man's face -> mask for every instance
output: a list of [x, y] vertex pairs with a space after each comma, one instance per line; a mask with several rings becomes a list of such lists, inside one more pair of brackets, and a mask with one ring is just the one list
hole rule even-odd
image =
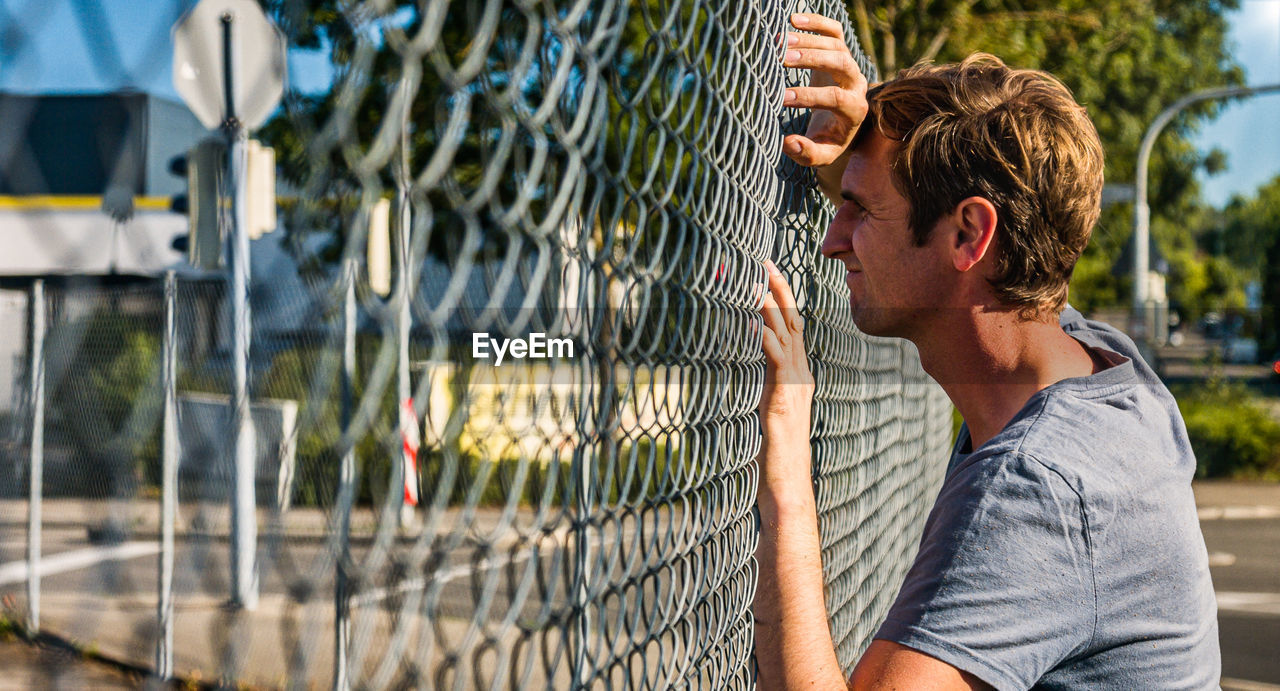
[[909, 224], [909, 203], [896, 189], [891, 179], [890, 161], [897, 144], [875, 132], [853, 152], [842, 178], [842, 193], [845, 200], [828, 228], [822, 247], [822, 254], [845, 264], [853, 320], [860, 330], [870, 335], [911, 338], [940, 303], [947, 286], [940, 266], [944, 258], [935, 245], [941, 233], [933, 233], [924, 247], [915, 246]]

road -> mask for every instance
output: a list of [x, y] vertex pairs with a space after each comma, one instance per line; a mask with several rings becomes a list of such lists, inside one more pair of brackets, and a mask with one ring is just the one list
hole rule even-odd
[[[1280, 486], [1207, 483], [1197, 487], [1203, 529], [1218, 597], [1224, 688], [1245, 691], [1280, 690]], [[140, 539], [113, 546], [90, 545], [84, 527], [71, 522], [47, 526], [44, 532], [45, 575], [42, 583], [44, 619], [67, 638], [93, 644], [104, 653], [148, 666], [154, 645], [154, 604], [157, 564], [154, 542]], [[332, 580], [327, 573], [326, 545], [318, 537], [292, 543], [286, 551], [264, 549], [263, 606], [248, 627], [255, 630], [251, 640], [229, 653], [244, 656], [245, 672], [284, 667], [282, 637], [300, 636], [316, 679], [325, 680], [331, 667]], [[225, 539], [180, 539], [174, 587], [178, 593], [179, 671], [207, 666], [213, 653], [195, 651], [236, 645], [223, 632], [230, 622], [221, 605], [229, 588]], [[502, 550], [485, 558], [464, 547], [442, 572], [432, 611], [443, 620], [436, 634], [456, 640], [480, 603], [488, 601], [493, 622], [509, 609], [509, 568], [519, 572], [531, 566], [545, 579], [565, 568], [546, 552], [532, 563], [526, 549]], [[20, 563], [24, 546], [19, 526], [7, 522], [0, 545], [0, 590], [19, 611], [25, 609], [25, 570]], [[386, 607], [401, 609], [397, 599], [419, 589], [397, 587], [389, 568], [376, 575], [355, 604], [378, 620], [387, 620]], [[386, 632], [375, 630], [366, 632], [375, 649], [386, 644]], [[562, 602], [567, 594], [561, 586], [546, 594]], [[253, 661], [255, 652], [273, 651], [266, 663]], [[299, 597], [305, 598], [302, 613], [290, 610]], [[524, 616], [536, 616], [531, 600], [526, 602]], [[301, 582], [310, 586], [308, 593], [293, 592]], [[277, 672], [258, 680], [267, 683], [279, 678]]]
[[[539, 531], [535, 540], [519, 540], [512, 526], [502, 527], [499, 509], [481, 509], [466, 522], [452, 511], [440, 521], [443, 526], [469, 525], [453, 542], [441, 534], [421, 545], [423, 556], [445, 554], [443, 561], [433, 561], [431, 582], [409, 575], [391, 559], [375, 565], [368, 557], [373, 540], [372, 530], [361, 530], [351, 541], [355, 559], [364, 568], [365, 580], [351, 599], [351, 662], [363, 680], [393, 675], [370, 685], [381, 687], [415, 664], [429, 671], [449, 667], [462, 676], [491, 674], [492, 660], [466, 654], [447, 662], [446, 657], [478, 647], [471, 639], [482, 634], [492, 647], [513, 652], [512, 665], [500, 665], [500, 673], [514, 672], [517, 654], [524, 687], [568, 686], [570, 663], [561, 636], [555, 635], [570, 606], [573, 559], [568, 550], [577, 543], [562, 520], [558, 530]], [[229, 590], [228, 544], [225, 535], [180, 534], [175, 550], [175, 670], [184, 677], [207, 678], [218, 674], [272, 688], [302, 674], [317, 687], [330, 686], [334, 646], [333, 565], [323, 525], [311, 521], [283, 545], [264, 538], [260, 544], [261, 599], [256, 612], [233, 612], [224, 607]], [[119, 544], [90, 544], [84, 519], [105, 514], [72, 515], [73, 503], [63, 500], [46, 507], [47, 524], [42, 532], [41, 627], [66, 640], [89, 645], [107, 657], [151, 668], [156, 644], [156, 599], [158, 548], [145, 519], [138, 534]], [[25, 527], [13, 520], [14, 506], [0, 525], [0, 594], [13, 619], [26, 619]], [[586, 538], [591, 554], [608, 554], [615, 566], [611, 577], [643, 567], [644, 558], [629, 566], [618, 563], [623, 554], [613, 547], [639, 544], [633, 525], [607, 537], [595, 528]], [[614, 596], [590, 612], [611, 622], [641, 620], [638, 602]], [[402, 563], [412, 550], [413, 541], [405, 539], [394, 550]], [[515, 518], [526, 534], [535, 520], [522, 510]], [[682, 521], [678, 510], [669, 519]]]
[[1219, 594], [1219, 619], [1224, 677], [1280, 685], [1280, 517], [1203, 520], [1202, 528], [1211, 557], [1211, 568], [1215, 589]]
[[[1197, 501], [1201, 508], [1201, 526], [1210, 555], [1211, 571], [1219, 602], [1220, 639], [1222, 646], [1224, 689], [1237, 688], [1243, 691], [1260, 691], [1267, 686], [1232, 685], [1232, 679], [1267, 684], [1275, 691], [1280, 691], [1280, 484], [1257, 484], [1222, 482], [1202, 482], [1197, 485]], [[1253, 390], [1272, 397], [1280, 395], [1280, 380], [1263, 364], [1216, 364], [1208, 355], [1222, 344], [1191, 333], [1182, 347], [1165, 347], [1158, 350], [1161, 375], [1167, 383], [1195, 385], [1217, 377], [1248, 384]]]

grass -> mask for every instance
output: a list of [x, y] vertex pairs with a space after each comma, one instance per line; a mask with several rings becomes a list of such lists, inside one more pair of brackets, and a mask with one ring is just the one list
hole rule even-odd
[[1178, 401], [1197, 460], [1197, 477], [1248, 480], [1280, 481], [1280, 418], [1276, 413], [1276, 402], [1241, 382], [1234, 382], [1214, 377], [1198, 385], [1182, 384], [1171, 389]]

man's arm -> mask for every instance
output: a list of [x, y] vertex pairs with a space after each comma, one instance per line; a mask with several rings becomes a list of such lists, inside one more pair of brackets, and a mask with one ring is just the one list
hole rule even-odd
[[761, 312], [765, 323], [763, 346], [767, 361], [766, 380], [759, 411], [763, 430], [757, 495], [761, 526], [756, 555], [759, 573], [754, 602], [758, 686], [762, 689], [836, 689], [844, 686], [827, 621], [815, 501], [810, 479], [810, 419], [814, 384], [803, 345], [802, 324], [787, 282], [773, 264], [768, 263], [768, 289]]
[[911, 648], [891, 641], [877, 639], [872, 642], [859, 661], [848, 686], [854, 690], [928, 689], [983, 690], [992, 688], [973, 675]]
[[759, 574], [754, 604], [758, 685], [762, 689], [838, 689], [847, 685], [859, 689], [925, 688], [934, 689], [964, 689], [985, 688], [976, 678], [930, 656], [888, 641], [873, 641], [848, 683], [842, 675], [831, 639], [824, 596], [821, 557], [815, 501], [811, 483], [810, 419], [814, 384], [803, 345], [803, 325], [786, 280], [770, 262], [768, 290], [761, 313], [764, 318], [763, 346], [767, 361], [766, 380], [760, 406], [763, 435], [759, 463], [758, 506], [762, 525], [756, 553]]

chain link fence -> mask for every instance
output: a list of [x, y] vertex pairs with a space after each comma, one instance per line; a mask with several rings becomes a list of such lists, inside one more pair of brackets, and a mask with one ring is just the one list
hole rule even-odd
[[[233, 339], [227, 287], [219, 272], [156, 276], [11, 279], [3, 303], [24, 348], [15, 353], [7, 428], [0, 578], [8, 615], [166, 675], [291, 687], [430, 688], [752, 688], [757, 408], [764, 375], [757, 307], [767, 257], [777, 262], [798, 297], [817, 386], [813, 419], [814, 476], [832, 630], [842, 665], [851, 668], [896, 594], [943, 471], [951, 429], [951, 405], [920, 369], [911, 345], [861, 336], [851, 324], [841, 266], [818, 253], [833, 208], [815, 190], [813, 176], [780, 153], [784, 134], [804, 131], [806, 117], [781, 107], [783, 88], [804, 83], [808, 73], [781, 67], [782, 37], [793, 10], [846, 18], [840, 3], [633, 0], [410, 2], [265, 2], [296, 50], [325, 55], [332, 80], [317, 92], [287, 91], [283, 108], [258, 136], [275, 147], [281, 171], [280, 231], [254, 242], [249, 365], [250, 418], [256, 431], [252, 519], [235, 513]], [[256, 521], [252, 597], [246, 603], [234, 577], [238, 527]], [[498, 344], [542, 335], [549, 357], [521, 357]], [[369, 246], [391, 249], [391, 284], [381, 289]]]

